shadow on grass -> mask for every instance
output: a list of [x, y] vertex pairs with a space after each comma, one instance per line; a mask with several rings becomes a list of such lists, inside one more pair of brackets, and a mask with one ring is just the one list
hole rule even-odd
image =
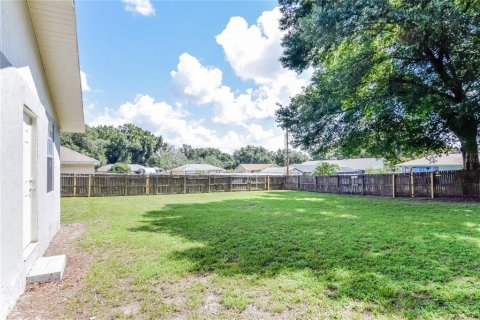
[[171, 259], [186, 260], [193, 262], [192, 272], [211, 272], [226, 276], [247, 275], [268, 278], [302, 271], [314, 281], [322, 283], [329, 298], [336, 299], [345, 297], [377, 304], [389, 310], [418, 316], [425, 312], [459, 314], [476, 317], [480, 316], [480, 211], [478, 207], [449, 204], [425, 203], [330, 195], [285, 192], [269, 194], [246, 200], [229, 200], [205, 203], [185, 204], [170, 204], [161, 210], [145, 212], [141, 226], [129, 230], [133, 232], [167, 233], [203, 244], [183, 251], [172, 252]]

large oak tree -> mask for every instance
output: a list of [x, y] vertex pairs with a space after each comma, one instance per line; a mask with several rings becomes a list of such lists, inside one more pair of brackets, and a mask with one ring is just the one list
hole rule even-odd
[[394, 160], [400, 155], [412, 155], [443, 151], [458, 145], [464, 157], [464, 169], [473, 170], [479, 169], [478, 148], [480, 113], [480, 1], [476, 0], [280, 0], [282, 13], [281, 26], [286, 33], [283, 39], [284, 54], [281, 60], [284, 66], [300, 72], [313, 68], [312, 84], [278, 111], [277, 118], [281, 125], [292, 133], [295, 144], [320, 152], [336, 149], [349, 156], [365, 153]]

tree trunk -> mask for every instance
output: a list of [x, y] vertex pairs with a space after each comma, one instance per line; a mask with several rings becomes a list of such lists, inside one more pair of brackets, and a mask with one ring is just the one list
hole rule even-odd
[[470, 171], [479, 170], [480, 166], [477, 141], [476, 136], [466, 138], [460, 140], [461, 144], [461, 149], [463, 160], [463, 165], [465, 170]]

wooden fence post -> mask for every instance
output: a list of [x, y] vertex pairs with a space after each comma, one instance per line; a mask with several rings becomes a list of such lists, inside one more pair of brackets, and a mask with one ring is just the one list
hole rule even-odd
[[249, 176], [247, 176], [247, 190], [250, 191], [251, 191], [251, 177]]
[[158, 192], [158, 176], [156, 177], [155, 188], [155, 193], [157, 196]]
[[340, 193], [340, 177], [341, 176], [337, 175], [337, 193]]
[[478, 173], [479, 176], [478, 183], [479, 197], [480, 199], [480, 171], [478, 172], [479, 174]]
[[145, 193], [147, 196], [150, 192], [150, 177], [148, 174], [146, 177], [146, 186]]
[[392, 176], [392, 197], [395, 198], [396, 194], [395, 177], [395, 173], [393, 173]]
[[231, 174], [229, 177], [229, 191], [232, 192], [232, 183], [233, 177]]
[[430, 175], [430, 185], [431, 197], [433, 200], [434, 196], [434, 172], [432, 171]]
[[300, 190], [301, 188], [301, 181], [300, 177], [302, 176], [296, 176], [298, 177], [297, 186], [297, 190]]
[[269, 191], [270, 189], [270, 176], [267, 175], [266, 178], [266, 190]]
[[364, 178], [365, 176], [363, 172], [362, 177], [362, 194], [364, 197], [365, 193], [365, 178]]
[[74, 174], [73, 181], [73, 196], [75, 197], [77, 193], [77, 178], [76, 174]]
[[124, 184], [124, 195], [126, 196], [128, 194], [127, 185], [127, 175], [125, 175]]
[[414, 178], [413, 171], [411, 171], [410, 174], [410, 178], [411, 194], [412, 199], [414, 196]]
[[186, 194], [187, 186], [187, 182], [186, 173], [184, 176], [183, 191], [183, 193]]
[[87, 192], [87, 196], [90, 197], [91, 197], [91, 181], [92, 175], [88, 175], [88, 181]]
[[208, 175], [208, 193], [212, 192], [211, 191], [211, 186], [210, 175]]

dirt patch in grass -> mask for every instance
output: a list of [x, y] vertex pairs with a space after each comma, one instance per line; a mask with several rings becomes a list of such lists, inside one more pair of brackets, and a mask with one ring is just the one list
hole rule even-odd
[[78, 238], [87, 230], [87, 225], [82, 223], [73, 223], [63, 225], [51, 243], [44, 256], [50, 256], [66, 254], [67, 260], [63, 281], [35, 284], [28, 285], [24, 293], [17, 302], [15, 307], [10, 314], [8, 319], [59, 319], [63, 317], [68, 306], [68, 301], [72, 297], [83, 287], [85, 277], [93, 260], [93, 255], [79, 250], [76, 245]]

